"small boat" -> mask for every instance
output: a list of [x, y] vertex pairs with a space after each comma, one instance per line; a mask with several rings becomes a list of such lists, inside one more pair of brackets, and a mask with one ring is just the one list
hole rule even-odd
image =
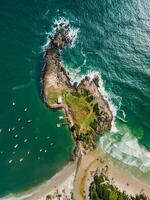
[[62, 120], [64, 117], [63, 116], [59, 116], [59, 120]]
[[11, 130], [9, 127], [8, 131], [10, 132]]
[[24, 128], [22, 125], [21, 129], [23, 130]]
[[0, 128], [0, 134], [2, 132], [2, 128]]
[[29, 123], [30, 123], [33, 121], [31, 120], [26, 121]]
[[42, 149], [40, 149], [40, 152], [42, 152]]
[[18, 144], [17, 144], [13, 147], [16, 148], [18, 147]]
[[17, 134], [13, 137], [17, 138], [19, 136]]
[[23, 160], [23, 158], [22, 158], [18, 161], [22, 162]]
[[9, 160], [9, 164], [11, 164], [13, 160]]
[[22, 120], [20, 119], [22, 118], [18, 118], [18, 121]]
[[12, 130], [13, 131], [16, 129], [13, 127]]
[[25, 139], [24, 141], [26, 144], [27, 140], [27, 139]]
[[27, 108], [25, 108], [24, 110], [26, 113], [27, 109]]
[[27, 154], [28, 155], [31, 153], [28, 151]]
[[48, 150], [43, 151], [46, 153], [47, 151]]
[[49, 145], [52, 146], [54, 144], [52, 143]]
[[13, 102], [12, 105], [15, 106], [16, 104], [17, 103]]

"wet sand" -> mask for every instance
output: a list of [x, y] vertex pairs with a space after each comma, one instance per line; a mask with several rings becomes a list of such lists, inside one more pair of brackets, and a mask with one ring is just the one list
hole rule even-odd
[[93, 175], [96, 170], [96, 169], [100, 169], [105, 168], [106, 164], [108, 167], [107, 175], [109, 179], [110, 180], [111, 180], [113, 184], [117, 186], [121, 191], [125, 191], [129, 195], [133, 195], [143, 192], [149, 197], [150, 197], [150, 185], [147, 184], [143, 182], [135, 177], [130, 175], [127, 170], [125, 170], [114, 165], [110, 157], [106, 157], [106, 156], [101, 154], [97, 151], [94, 151], [82, 157], [81, 163], [80, 164], [80, 168], [77, 173], [75, 181], [74, 188], [75, 199], [84, 200], [88, 200], [88, 189], [90, 184], [93, 179]]

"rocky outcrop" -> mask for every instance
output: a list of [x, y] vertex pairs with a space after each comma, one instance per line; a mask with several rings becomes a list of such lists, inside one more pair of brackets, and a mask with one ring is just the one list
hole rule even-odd
[[[80, 152], [78, 150], [83, 148], [80, 146], [86, 146], [86, 144], [82, 145], [84, 143], [81, 143], [78, 139], [78, 130], [74, 128], [74, 122], [73, 115], [72, 111], [69, 106], [64, 101], [62, 104], [58, 104], [50, 101], [49, 96], [49, 92], [50, 90], [53, 94], [53, 91], [61, 91], [59, 92], [65, 91], [76, 92], [81, 93], [82, 89], [88, 91], [93, 98], [95, 99], [96, 105], [96, 113], [98, 117], [97, 127], [95, 130], [96, 134], [98, 134], [104, 129], [110, 129], [112, 120], [113, 117], [109, 107], [108, 103], [103, 97], [99, 90], [99, 80], [98, 76], [95, 76], [91, 81], [91, 78], [87, 76], [79, 83], [75, 83], [74, 85], [71, 84], [68, 72], [67, 72], [61, 64], [60, 55], [60, 54], [65, 47], [68, 42], [69, 44], [68, 32], [69, 34], [69, 26], [62, 26], [63, 28], [56, 31], [56, 32], [53, 37], [50, 38], [49, 47], [46, 51], [45, 58], [45, 64], [43, 76], [43, 93], [44, 99], [47, 105], [52, 109], [63, 109], [64, 112], [67, 117], [69, 127], [73, 134], [73, 137], [76, 141], [76, 152]], [[93, 146], [95, 142], [95, 137], [96, 139], [95, 133], [93, 133], [93, 144], [88, 146], [89, 147]]]

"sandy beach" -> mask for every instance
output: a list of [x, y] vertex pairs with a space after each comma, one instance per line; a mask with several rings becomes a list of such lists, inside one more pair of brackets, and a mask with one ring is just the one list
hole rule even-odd
[[107, 175], [109, 179], [115, 185], [122, 191], [127, 191], [125, 192], [129, 195], [134, 195], [143, 192], [149, 197], [150, 197], [150, 186], [133, 176], [132, 176], [126, 171], [125, 170], [115, 166], [110, 158], [104, 155], [97, 151], [93, 151], [82, 157], [82, 159], [80, 165], [80, 170], [78, 170], [75, 181], [74, 188], [74, 193], [75, 199], [86, 200], [88, 200], [88, 189], [92, 179], [93, 179], [93, 175], [96, 170], [99, 169], [105, 168], [106, 164], [108, 166]]
[[57, 194], [62, 194], [61, 200], [64, 197], [70, 197], [72, 190], [76, 200], [88, 200], [88, 196], [89, 192], [88, 190], [94, 174], [97, 169], [101, 170], [106, 168], [107, 165], [109, 169], [105, 172], [111, 182], [118, 187], [121, 191], [125, 191], [129, 195], [134, 195], [143, 192], [150, 198], [150, 185], [145, 183], [128, 173], [128, 171], [123, 169], [118, 166], [114, 166], [112, 159], [101, 153], [97, 150], [90, 152], [74, 162], [71, 162], [66, 166], [58, 173], [46, 182], [26, 192], [19, 195], [6, 198], [1, 198], [1, 200], [45, 200], [47, 195], [50, 194], [55, 198], [52, 199], [57, 200]]
[[[62, 193], [65, 189], [65, 194], [63, 195], [69, 196], [71, 191], [73, 187], [73, 183], [76, 170], [77, 166], [77, 161], [73, 162], [71, 162], [67, 165], [59, 172], [55, 175], [49, 180], [40, 185], [29, 190], [23, 193], [14, 195], [10, 195], [0, 199], [3, 200], [45, 200], [47, 195], [50, 194], [55, 195], [56, 191], [58, 194], [59, 192]], [[55, 198], [53, 199], [55, 200]]]
[[23, 199], [24, 200], [45, 200], [47, 194], [54, 194], [57, 190], [61, 192], [64, 188], [66, 191], [66, 196], [68, 192], [68, 196], [73, 186], [73, 182], [75, 174], [77, 163], [77, 162], [72, 163], [72, 162], [66, 166], [58, 173], [48, 181], [33, 190], [37, 192], [33, 192], [31, 196]]

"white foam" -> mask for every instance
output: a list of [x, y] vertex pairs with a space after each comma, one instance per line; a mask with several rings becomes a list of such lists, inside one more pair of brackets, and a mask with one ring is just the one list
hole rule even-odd
[[67, 25], [69, 28], [68, 38], [70, 42], [70, 46], [71, 48], [75, 47], [75, 43], [77, 39], [79, 31], [79, 28], [75, 28], [71, 26], [71, 24], [69, 20], [63, 17], [58, 17], [60, 18], [55, 19], [53, 24], [52, 26], [52, 30], [53, 31], [44, 33], [47, 35], [47, 39], [45, 44], [42, 47], [42, 51], [46, 51], [44, 50], [47, 49], [49, 47], [49, 43], [50, 41], [49, 36], [54, 36], [57, 30], [63, 28], [65, 28]]
[[106, 92], [102, 78], [100, 73], [98, 72], [93, 71], [89, 71], [87, 75], [90, 76], [91, 79], [93, 79], [95, 75], [99, 77], [99, 90], [101, 94], [102, 94], [104, 98], [108, 103], [111, 111], [113, 115], [113, 119], [111, 125], [111, 132], [117, 132], [118, 130], [115, 123], [117, 113], [118, 107], [112, 103], [111, 99], [111, 95], [110, 97], [109, 93]]
[[[118, 109], [121, 105], [120, 101], [118, 106], [117, 106], [113, 104], [111, 100], [111, 96], [106, 91], [104, 87], [104, 84], [102, 79], [101, 76], [100, 72], [89, 70], [86, 74], [82, 74], [80, 73], [81, 71], [79, 66], [79, 68], [73, 69], [68, 69], [69, 71], [69, 75], [71, 80], [70, 80], [73, 85], [74, 82], [78, 82], [79, 83], [85, 76], [89, 76], [91, 79], [91, 80], [96, 76], [100, 77], [99, 78], [99, 90], [101, 94], [102, 94], [104, 99], [108, 102], [110, 109], [113, 115], [113, 119], [111, 125], [111, 132], [117, 132], [118, 130], [115, 123], [117, 112]], [[61, 64], [63, 65], [63, 61]]]
[[1, 198], [1, 200], [25, 200], [25, 199], [30, 197], [35, 193], [36, 193], [36, 191], [26, 195], [20, 196], [15, 196], [11, 194], [5, 197]]
[[126, 125], [123, 125], [123, 129], [119, 128], [119, 130], [125, 133], [122, 135], [118, 132], [119, 133], [106, 134], [100, 138], [100, 145], [102, 149], [104, 152], [109, 154], [115, 158], [122, 161], [122, 162], [131, 166], [133, 166], [138, 167], [141, 171], [146, 172], [150, 172], [150, 152], [149, 152], [143, 147], [139, 145], [138, 140], [138, 139], [134, 137], [129, 129]]
[[[27, 88], [31, 85], [32, 81], [29, 82], [25, 84], [19, 85], [12, 87], [12, 89], [13, 91]], [[13, 106], [15, 106], [15, 103], [13, 101]]]

